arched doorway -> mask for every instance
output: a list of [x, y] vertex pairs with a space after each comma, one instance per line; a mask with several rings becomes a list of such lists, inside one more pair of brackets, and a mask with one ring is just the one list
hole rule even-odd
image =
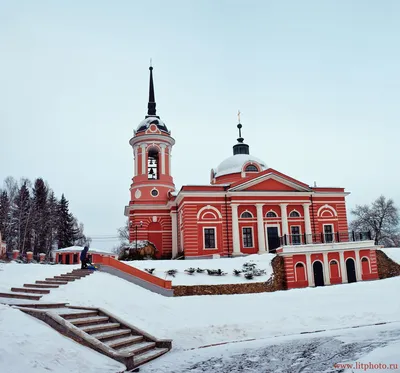
[[149, 240], [152, 244], [153, 243], [157, 250], [156, 255], [159, 258], [162, 254], [162, 227], [160, 223], [158, 222], [151, 222], [148, 227], [148, 242]]
[[313, 264], [314, 282], [315, 286], [324, 286], [324, 279], [323, 266], [321, 262], [319, 261], [315, 261]]
[[297, 263], [295, 267], [295, 269], [296, 281], [300, 282], [301, 281], [306, 281], [306, 274], [304, 265], [301, 263]]
[[347, 273], [348, 283], [357, 282], [356, 276], [355, 263], [353, 259], [352, 258], [348, 258], [346, 261], [346, 269]]

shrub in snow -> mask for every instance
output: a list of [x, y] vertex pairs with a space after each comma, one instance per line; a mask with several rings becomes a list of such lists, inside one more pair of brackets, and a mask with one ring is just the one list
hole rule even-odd
[[237, 276], [241, 276], [239, 275], [243, 272], [242, 271], [234, 269], [233, 272], [234, 275]]
[[205, 269], [197, 268], [196, 272], [198, 273], [202, 273], [206, 270]]
[[143, 269], [150, 274], [153, 274], [154, 270], [156, 269], [154, 268], [150, 268], [152, 269], [147, 268]]
[[191, 267], [187, 269], [183, 272], [189, 273], [187, 274], [193, 275], [196, 271], [196, 269], [192, 267]]
[[227, 274], [220, 269], [216, 270], [211, 270], [207, 269], [208, 275], [215, 276], [222, 276]]
[[254, 276], [252, 272], [246, 272], [244, 275], [245, 278], [248, 279], [253, 279]]
[[252, 270], [256, 267], [256, 263], [253, 263], [247, 262], [243, 264], [243, 269], [246, 270]]
[[169, 275], [173, 277], [175, 277], [175, 275], [178, 271], [175, 269], [170, 269], [172, 270], [168, 270], [165, 272], [168, 276]]
[[261, 276], [266, 274], [266, 270], [262, 270], [255, 268], [252, 272], [254, 276]]

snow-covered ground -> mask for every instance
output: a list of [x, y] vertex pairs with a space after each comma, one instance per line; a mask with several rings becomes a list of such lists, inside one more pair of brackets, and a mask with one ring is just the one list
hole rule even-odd
[[11, 287], [18, 287], [23, 286], [24, 283], [35, 283], [36, 280], [45, 280], [46, 277], [51, 277], [72, 271], [74, 269], [81, 267], [77, 265], [64, 265], [56, 264], [58, 265], [36, 264], [25, 264], [13, 262], [5, 264], [0, 262], [0, 292], [9, 292]]
[[[383, 280], [268, 293], [214, 296], [198, 296], [169, 298], [153, 293], [124, 280], [106, 273], [96, 272], [90, 276], [53, 290], [41, 300], [51, 302], [69, 302], [74, 305], [102, 307], [157, 337], [173, 339], [173, 351], [140, 369], [144, 372], [256, 372], [329, 372], [327, 363], [375, 362], [396, 363], [400, 330], [400, 277]], [[19, 314], [28, 322], [13, 322], [0, 315], [0, 372], [15, 372], [6, 368], [12, 359], [24, 359], [22, 354], [26, 354], [25, 365], [28, 369], [18, 371], [36, 372], [32, 367], [49, 370], [64, 372], [64, 367], [54, 356], [61, 356], [61, 351], [72, 351], [56, 340], [62, 337], [45, 325], [25, 315]], [[0, 286], [8, 288], [69, 271], [77, 266], [29, 264], [3, 264], [0, 273]], [[99, 368], [97, 354], [66, 339], [74, 346], [74, 354], [68, 354], [65, 366], [71, 372], [90, 371], [113, 373], [119, 371], [108, 363]], [[343, 342], [343, 329], [382, 322], [392, 322], [386, 326], [364, 327], [349, 330], [352, 334], [347, 343]], [[36, 347], [37, 333], [49, 333], [47, 348]], [[257, 339], [253, 342], [231, 343], [216, 347], [198, 348], [210, 344], [248, 340]], [[194, 261], [175, 261], [175, 267], [180, 262], [183, 269], [197, 266]], [[299, 335], [299, 333], [325, 330], [335, 334], [334, 338], [323, 333]], [[371, 329], [371, 336], [379, 333], [379, 338], [367, 337], [363, 333], [370, 328], [385, 328], [386, 331]], [[10, 340], [11, 332], [15, 342], [4, 351], [6, 341]], [[213, 269], [224, 267], [211, 265], [201, 265]], [[76, 366], [68, 360], [73, 355]], [[338, 351], [337, 359], [332, 358], [334, 351]], [[57, 361], [61, 364], [59, 369], [54, 368]], [[79, 348], [85, 349], [82, 359]], [[387, 253], [394, 259], [393, 253]]]
[[47, 373], [51, 372], [64, 373], [115, 373], [125, 371], [125, 366], [103, 355], [85, 347], [58, 333], [44, 323], [13, 308], [0, 304], [0, 373]]
[[[230, 258], [206, 259], [180, 260], [156, 260], [134, 261], [123, 262], [131, 266], [142, 270], [155, 268], [153, 275], [166, 280], [171, 280], [173, 285], [198, 285], [221, 284], [229, 284], [255, 282], [264, 282], [268, 280], [272, 273], [271, 260], [276, 256], [273, 254], [267, 254], [259, 255], [255, 254], [244, 257]], [[242, 270], [244, 263], [252, 263], [256, 264], [256, 268], [262, 270], [266, 271], [264, 275], [256, 276], [252, 279], [246, 279], [242, 273], [238, 276], [233, 275], [233, 269]], [[221, 269], [227, 275], [219, 276], [211, 276], [205, 271], [201, 273], [188, 274], [185, 270], [191, 267], [195, 268], [215, 270]], [[178, 271], [174, 277], [165, 273], [170, 269], [174, 269]]]

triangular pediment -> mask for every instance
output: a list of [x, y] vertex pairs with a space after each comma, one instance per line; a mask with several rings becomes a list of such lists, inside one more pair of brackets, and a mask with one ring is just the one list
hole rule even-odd
[[231, 186], [230, 191], [254, 191], [277, 192], [308, 192], [312, 190], [309, 187], [309, 186], [290, 177], [271, 169], [265, 171], [260, 175], [236, 182], [235, 184]]

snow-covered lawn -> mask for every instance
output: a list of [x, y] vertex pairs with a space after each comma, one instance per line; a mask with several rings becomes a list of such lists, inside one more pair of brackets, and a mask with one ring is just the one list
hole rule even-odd
[[77, 265], [64, 265], [56, 264], [58, 265], [36, 264], [24, 264], [13, 262], [9, 263], [0, 263], [0, 292], [10, 292], [10, 288], [23, 286], [24, 283], [35, 283], [36, 280], [45, 280], [46, 277], [51, 277], [72, 271], [74, 269], [81, 267]]
[[[166, 280], [171, 280], [173, 285], [198, 285], [221, 284], [229, 284], [255, 282], [264, 282], [268, 280], [272, 273], [271, 260], [276, 256], [273, 254], [266, 254], [260, 255], [256, 254], [244, 257], [230, 258], [206, 259], [180, 260], [156, 260], [134, 261], [123, 262], [131, 266], [142, 270], [155, 268], [153, 275]], [[246, 279], [242, 273], [238, 276], [233, 275], [233, 269], [242, 270], [244, 263], [252, 263], [256, 264], [256, 268], [262, 270], [266, 271], [264, 275], [256, 276], [252, 279]], [[191, 267], [195, 268], [216, 270], [221, 269], [227, 275], [219, 276], [211, 276], [205, 271], [201, 273], [188, 274], [185, 270]], [[172, 268], [178, 271], [174, 277], [165, 273]]]
[[177, 297], [168, 298], [151, 292], [117, 277], [105, 273], [97, 272], [91, 276], [69, 284], [43, 296], [43, 301], [64, 301], [75, 305], [98, 306], [106, 309], [135, 325], [160, 338], [172, 338], [174, 349], [186, 349], [220, 342], [283, 335], [323, 329], [328, 329], [386, 321], [400, 320], [400, 298], [397, 293], [400, 286], [400, 277], [390, 279], [314, 288], [298, 289], [268, 293], [233, 295]]
[[385, 249], [381, 249], [386, 255], [394, 261], [400, 264], [400, 248], [383, 248]]
[[[0, 371], [4, 373], [46, 373], [50, 372], [65, 373], [115, 373], [125, 371], [125, 366], [103, 355], [81, 345], [63, 336], [42, 322], [11, 307], [0, 304]], [[28, 265], [20, 265], [26, 267]]]

